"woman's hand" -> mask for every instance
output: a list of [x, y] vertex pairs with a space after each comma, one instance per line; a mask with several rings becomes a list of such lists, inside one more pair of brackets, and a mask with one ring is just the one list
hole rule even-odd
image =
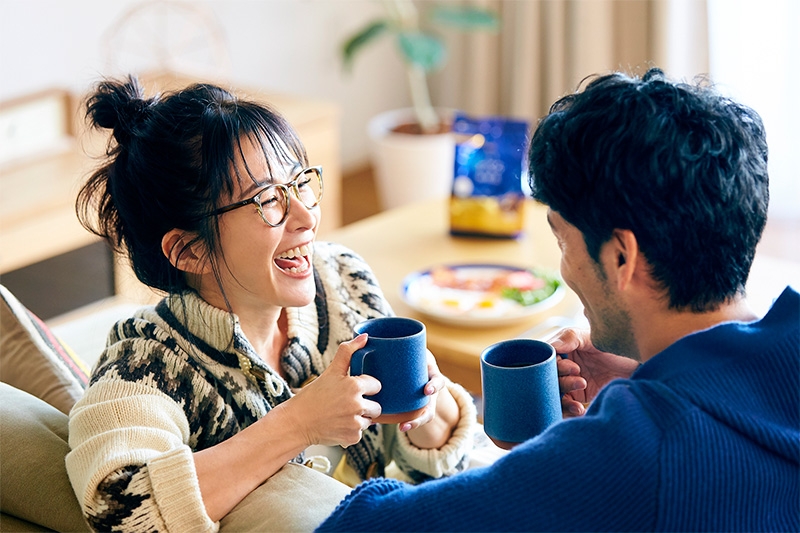
[[381, 385], [377, 379], [368, 375], [349, 376], [350, 359], [355, 351], [365, 346], [367, 335], [363, 334], [350, 341], [345, 342], [340, 345], [329, 367], [316, 379], [304, 387], [285, 404], [293, 410], [296, 429], [304, 434], [309, 446], [313, 444], [349, 446], [358, 442], [362, 436], [362, 431], [372, 424], [372, 419], [380, 415], [381, 407], [377, 402], [366, 399], [365, 395], [374, 395], [380, 391]]
[[301, 451], [314, 444], [351, 446], [361, 439], [362, 433], [382, 411], [379, 404], [363, 397], [376, 394], [381, 388], [380, 382], [370, 375], [349, 376], [349, 364], [353, 353], [366, 344], [366, 334], [341, 344], [330, 365], [319, 377], [298, 391], [296, 395], [272, 409], [263, 417], [228, 439], [194, 454], [195, 467], [207, 512], [214, 521], [224, 516], [250, 492], [274, 474]]
[[448, 390], [445, 377], [441, 374], [433, 354], [428, 350], [428, 370], [429, 380], [424, 389], [424, 394], [428, 396], [430, 400], [418, 418], [398, 424], [400, 431], [407, 432], [409, 438], [414, 445], [422, 449], [432, 449], [441, 448], [448, 441], [459, 421], [460, 415], [458, 405]]
[[588, 404], [609, 381], [618, 378], [628, 378], [639, 365], [638, 361], [597, 350], [592, 344], [589, 331], [569, 328], [561, 331], [548, 341], [555, 349], [558, 354], [566, 354], [567, 358], [559, 357], [557, 362], [562, 408], [565, 418], [583, 415]]

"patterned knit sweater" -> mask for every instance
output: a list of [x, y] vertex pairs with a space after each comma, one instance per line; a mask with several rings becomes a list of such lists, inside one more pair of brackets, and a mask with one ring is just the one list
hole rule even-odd
[[[313, 258], [316, 286], [315, 302], [305, 307], [287, 309], [289, 339], [281, 360], [286, 381], [259, 358], [241, 330], [237, 317], [207, 304], [194, 292], [168, 296], [154, 307], [140, 309], [132, 318], [117, 323], [109, 334], [107, 346], [93, 372], [89, 388], [70, 414], [69, 436], [71, 449], [66, 461], [71, 482], [91, 527], [104, 531], [215, 531], [218, 526], [205, 513], [191, 453], [214, 445], [230, 437], [264, 416], [270, 409], [292, 397], [294, 390], [321, 374], [331, 361], [339, 344], [353, 337], [353, 327], [362, 320], [392, 314], [370, 269], [356, 254], [338, 244], [316, 243]], [[460, 386], [448, 384], [461, 409], [462, 418], [449, 442], [439, 450], [420, 450], [394, 425], [372, 425], [359, 443], [346, 449], [348, 463], [363, 478], [383, 474], [383, 467], [393, 460], [411, 479], [423, 480], [452, 474], [464, 468], [476, 414], [468, 394]], [[302, 453], [294, 462], [304, 461]]]

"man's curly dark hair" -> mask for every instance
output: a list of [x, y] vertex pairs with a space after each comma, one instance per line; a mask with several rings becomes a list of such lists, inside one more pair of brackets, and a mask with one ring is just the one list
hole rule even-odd
[[679, 83], [668, 80], [660, 69], [650, 69], [641, 79], [618, 73], [592, 78], [582, 91], [567, 96], [556, 102], [534, 131], [529, 148], [529, 179], [534, 198], [550, 207], [583, 233], [589, 255], [597, 262], [601, 246], [610, 238], [614, 229], [631, 229], [657, 283], [668, 293], [670, 308], [703, 311], [713, 310], [743, 292], [757, 245], [766, 222], [768, 202], [767, 144], [763, 122], [755, 111], [722, 96], [708, 83]]

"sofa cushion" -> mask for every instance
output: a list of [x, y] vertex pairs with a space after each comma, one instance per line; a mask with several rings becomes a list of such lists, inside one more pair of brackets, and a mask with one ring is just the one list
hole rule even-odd
[[30, 532], [34, 533], [38, 533], [42, 532], [44, 528], [40, 525], [25, 521], [4, 513], [0, 513], [0, 532], [5, 533], [26, 533]]
[[[66, 472], [65, 457], [69, 450], [68, 439], [68, 417], [40, 399], [4, 383], [0, 383], [0, 456], [0, 531], [8, 531], [7, 527], [18, 523], [14, 518], [56, 531], [89, 531]], [[327, 517], [350, 491], [350, 487], [322, 473], [303, 465], [288, 464], [244, 499], [220, 523], [221, 531], [312, 531]]]
[[57, 531], [89, 531], [68, 478], [65, 465], [65, 457], [69, 450], [68, 439], [68, 416], [38, 398], [4, 383], [0, 383], [0, 453], [0, 512]]
[[220, 532], [258, 531], [262, 533], [271, 532], [310, 532], [317, 528], [351, 490], [348, 486], [325, 474], [303, 465], [289, 463], [246, 497], [229, 513], [220, 522]]
[[81, 397], [88, 382], [88, 371], [83, 363], [64, 343], [60, 341], [44, 323], [20, 303], [9, 290], [0, 284], [0, 380], [44, 400], [64, 413], [68, 413], [74, 403]]

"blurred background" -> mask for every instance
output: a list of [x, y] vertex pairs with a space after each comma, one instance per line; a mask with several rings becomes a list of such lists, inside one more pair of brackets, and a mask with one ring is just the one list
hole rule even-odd
[[[337, 163], [341, 169], [343, 224], [380, 210], [380, 204], [370, 195], [371, 165], [367, 123], [378, 112], [410, 106], [409, 89], [402, 63], [392, 39], [383, 39], [361, 52], [349, 72], [342, 68], [341, 50], [344, 40], [371, 20], [384, 15], [384, 4], [370, 0], [218, 0], [181, 2], [161, 0], [0, 0], [0, 102], [15, 102], [54, 88], [83, 96], [100, 77], [163, 70], [227, 81], [232, 86], [331, 103], [338, 112]], [[494, 10], [500, 22], [497, 32], [470, 33], [442, 31], [448, 55], [445, 65], [429, 77], [432, 104], [476, 114], [499, 114], [536, 121], [556, 98], [575, 89], [587, 75], [619, 69], [640, 74], [655, 64], [673, 77], [689, 80], [707, 74], [725, 92], [757, 110], [765, 119], [770, 145], [771, 206], [769, 227], [777, 229], [770, 243], [782, 253], [799, 259], [800, 193], [796, 147], [800, 145], [800, 106], [795, 95], [800, 81], [800, 2], [793, 0], [454, 0], [445, 3], [467, 4]], [[419, 0], [415, 4], [421, 12], [433, 3]], [[12, 190], [0, 190], [7, 203]]]

